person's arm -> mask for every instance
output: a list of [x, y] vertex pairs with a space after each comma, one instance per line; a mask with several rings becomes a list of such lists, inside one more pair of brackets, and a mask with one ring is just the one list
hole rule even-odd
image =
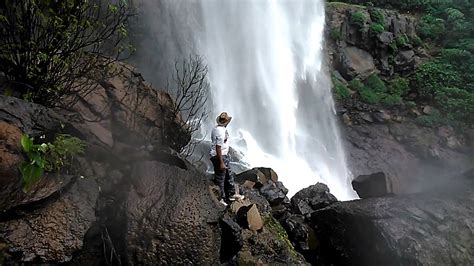
[[221, 147], [220, 145], [216, 145], [216, 150], [217, 158], [220, 163], [220, 167], [219, 168], [221, 172], [225, 171], [226, 167], [224, 162], [223, 159], [222, 154]]

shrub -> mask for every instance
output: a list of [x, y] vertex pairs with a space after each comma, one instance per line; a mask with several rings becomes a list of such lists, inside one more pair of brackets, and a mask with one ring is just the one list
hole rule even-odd
[[364, 86], [359, 90], [359, 94], [361, 98], [362, 101], [371, 104], [377, 104], [380, 102], [381, 96], [381, 95]]
[[400, 104], [402, 101], [402, 99], [400, 95], [392, 94], [382, 94], [381, 97], [380, 103], [385, 106], [390, 107]]
[[436, 91], [435, 100], [436, 106], [441, 110], [445, 112], [448, 120], [453, 121], [461, 121], [470, 124], [474, 123], [474, 92], [469, 92], [465, 90], [453, 87], [444, 87]]
[[62, 134], [56, 137], [53, 143], [34, 144], [34, 139], [26, 135], [21, 136], [21, 145], [28, 158], [28, 160], [20, 164], [19, 169], [22, 175], [24, 183], [24, 190], [28, 191], [31, 187], [33, 185], [41, 179], [45, 171], [50, 172], [58, 172], [75, 156], [84, 152], [85, 144], [78, 138]]
[[345, 85], [338, 81], [335, 81], [334, 83], [334, 87], [336, 94], [339, 99], [346, 99], [350, 98], [351, 94], [349, 90], [346, 85]]
[[407, 36], [405, 35], [400, 35], [396, 37], [395, 40], [397, 47], [404, 47], [409, 41]]
[[438, 110], [434, 109], [433, 109], [431, 114], [427, 115], [423, 115], [416, 118], [415, 121], [418, 124], [422, 126], [429, 127], [434, 127], [445, 123], [445, 121], [442, 117], [440, 112]]
[[370, 30], [371, 34], [375, 35], [378, 34], [379, 34], [385, 31], [384, 26], [383, 26], [380, 24], [376, 23], [372, 23], [370, 26]]
[[378, 93], [384, 93], [388, 90], [387, 89], [384, 82], [381, 80], [377, 74], [373, 74], [369, 76], [366, 81], [366, 86], [372, 91]]
[[126, 24], [131, 14], [126, 1], [118, 1], [114, 4], [102, 0], [88, 1], [63, 0], [57, 1], [30, 0], [26, 1], [5, 0], [0, 3], [0, 71], [18, 95], [33, 101], [50, 106], [56, 105], [61, 97], [81, 87], [80, 78], [86, 76], [95, 76], [99, 69], [103, 69], [112, 58], [117, 56], [124, 47], [118, 44], [127, 36]]
[[383, 14], [380, 9], [372, 8], [370, 8], [369, 11], [370, 16], [373, 22], [381, 25], [385, 25], [385, 18]]
[[443, 63], [438, 61], [433, 61], [420, 65], [412, 77], [411, 76], [410, 85], [411, 87], [416, 89], [420, 97], [424, 99], [433, 99], [435, 92], [439, 90], [444, 87], [456, 87], [462, 81], [459, 75], [450, 64]]
[[435, 16], [430, 15], [426, 15], [422, 17], [421, 21], [418, 26], [418, 32], [419, 34], [422, 38], [435, 40], [442, 36], [445, 32], [445, 23], [443, 19], [434, 17]]
[[359, 11], [357, 11], [351, 14], [351, 16], [350, 23], [357, 26], [359, 29], [363, 29], [367, 20], [366, 16], [363, 12]]
[[364, 86], [364, 85], [361, 81], [357, 79], [353, 79], [353, 80], [349, 82], [349, 88], [354, 91], [360, 91]]
[[391, 81], [390, 82], [389, 89], [390, 93], [395, 95], [402, 96], [409, 92], [409, 83], [407, 79], [399, 77], [400, 78], [396, 78]]

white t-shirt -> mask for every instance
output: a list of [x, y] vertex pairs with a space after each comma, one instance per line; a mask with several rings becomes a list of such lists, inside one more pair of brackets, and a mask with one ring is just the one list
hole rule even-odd
[[210, 156], [213, 157], [217, 155], [216, 149], [216, 145], [219, 145], [221, 148], [222, 155], [227, 155], [229, 150], [229, 141], [228, 143], [229, 136], [228, 132], [226, 128], [226, 127], [221, 126], [217, 126], [212, 130], [211, 135], [211, 140], [212, 144], [210, 152]]

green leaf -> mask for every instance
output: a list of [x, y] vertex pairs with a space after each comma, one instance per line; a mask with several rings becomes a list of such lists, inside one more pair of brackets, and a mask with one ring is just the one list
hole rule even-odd
[[33, 146], [33, 142], [32, 138], [29, 138], [28, 135], [24, 134], [21, 138], [21, 144], [24, 151], [28, 153], [29, 152], [31, 151]]

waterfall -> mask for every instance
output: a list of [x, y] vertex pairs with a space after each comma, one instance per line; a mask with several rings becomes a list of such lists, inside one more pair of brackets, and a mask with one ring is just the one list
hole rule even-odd
[[[173, 68], [170, 62], [179, 57], [194, 53], [202, 55], [209, 68], [211, 118], [215, 118], [222, 110], [234, 117], [228, 128], [231, 136], [231, 146], [245, 154], [245, 161], [251, 166], [265, 166], [273, 168], [289, 191], [290, 196], [301, 189], [319, 182], [326, 183], [334, 194], [341, 200], [354, 199], [356, 195], [352, 188], [339, 133], [330, 88], [330, 80], [323, 66], [323, 30], [325, 22], [324, 0], [188, 0], [184, 1], [170, 0], [140, 0], [142, 7], [145, 33], [140, 45], [142, 52], [136, 58], [137, 65], [144, 70], [145, 77], [156, 84], [164, 84], [159, 76]], [[213, 125], [209, 124], [205, 127], [209, 132]], [[163, 57], [155, 60], [157, 54]]]

